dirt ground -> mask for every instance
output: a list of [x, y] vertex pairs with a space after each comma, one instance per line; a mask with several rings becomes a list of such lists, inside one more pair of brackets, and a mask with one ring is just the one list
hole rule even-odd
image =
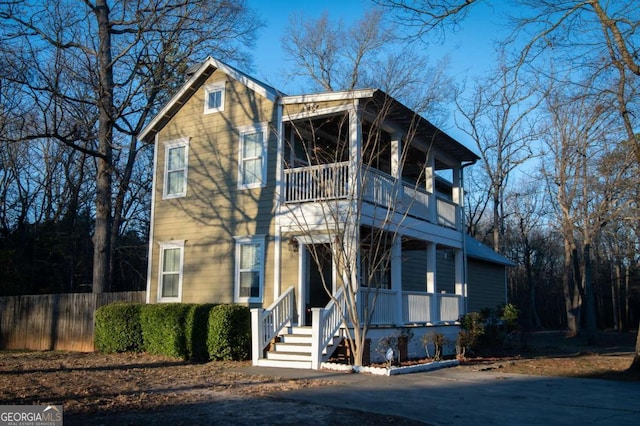
[[328, 384], [318, 380], [285, 380], [244, 374], [235, 370], [250, 363], [226, 362], [192, 363], [144, 354], [112, 354], [53, 352], [0, 352], [0, 404], [63, 404], [65, 425], [103, 424], [108, 425], [137, 424], [176, 425], [211, 424], [302, 424], [306, 423], [343, 425], [362, 424], [377, 425], [386, 424], [414, 425], [419, 423], [403, 418], [365, 413], [355, 410], [344, 410], [271, 398], [270, 394], [276, 391], [291, 390]]
[[[53, 352], [27, 352], [9, 351], [0, 353], [0, 404], [63, 404], [65, 424], [155, 424], [159, 425], [228, 424], [333, 424], [337, 425], [364, 424], [374, 425], [387, 424], [413, 425], [419, 423], [399, 417], [379, 415], [278, 399], [272, 396], [273, 392], [327, 385], [331, 383], [319, 380], [288, 380], [242, 373], [237, 369], [249, 363], [226, 362], [192, 363], [144, 354], [112, 354]], [[537, 333], [529, 337], [521, 355], [487, 359], [472, 359], [457, 368], [479, 370], [499, 369], [504, 372], [601, 378], [617, 380], [640, 380], [625, 373], [632, 360], [633, 335], [603, 334], [600, 345], [590, 346], [578, 338], [568, 340], [560, 333]]]

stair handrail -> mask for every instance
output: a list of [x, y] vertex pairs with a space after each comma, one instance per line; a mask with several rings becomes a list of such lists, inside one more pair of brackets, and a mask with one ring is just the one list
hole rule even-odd
[[341, 286], [329, 302], [324, 309], [312, 309], [314, 316], [312, 323], [312, 369], [319, 369], [324, 352], [344, 322], [343, 315], [346, 306], [344, 292], [344, 290]]
[[292, 286], [283, 293], [267, 308], [260, 314], [259, 323], [259, 337], [258, 335], [259, 350], [263, 350], [280, 331], [288, 324], [292, 322], [295, 311], [294, 287]]

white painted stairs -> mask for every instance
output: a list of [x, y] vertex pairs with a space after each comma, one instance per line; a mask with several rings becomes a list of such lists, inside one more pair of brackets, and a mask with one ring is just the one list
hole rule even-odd
[[[278, 337], [278, 342], [271, 346], [271, 350], [266, 351], [266, 357], [258, 360], [257, 365], [261, 366], [287, 368], [304, 369], [312, 369], [312, 328], [309, 326], [292, 326], [284, 329], [282, 333]], [[340, 337], [336, 336], [323, 353], [323, 358], [327, 358], [335, 349]]]

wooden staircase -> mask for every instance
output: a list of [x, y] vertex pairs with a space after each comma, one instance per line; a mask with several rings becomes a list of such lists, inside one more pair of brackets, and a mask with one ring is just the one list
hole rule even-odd
[[[266, 357], [258, 360], [257, 365], [261, 366], [287, 368], [308, 369], [312, 369], [312, 328], [309, 326], [304, 327], [298, 326], [287, 327], [277, 336], [276, 341], [266, 352]], [[334, 351], [340, 338], [336, 336], [323, 353], [323, 359], [327, 359]]]

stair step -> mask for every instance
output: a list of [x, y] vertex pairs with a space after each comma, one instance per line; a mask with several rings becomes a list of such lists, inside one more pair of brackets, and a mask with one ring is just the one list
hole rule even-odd
[[299, 361], [311, 361], [311, 353], [289, 352], [270, 352], [272, 351], [266, 353], [266, 358], [272, 360], [278, 360]]
[[275, 343], [275, 352], [289, 352], [306, 353], [310, 354], [312, 349], [311, 344], [303, 343], [296, 343], [285, 342], [281, 343]]
[[281, 335], [281, 342], [284, 343], [293, 343], [306, 344], [311, 345], [312, 341], [312, 336], [308, 335], [284, 334], [286, 335]]
[[265, 367], [289, 368], [296, 369], [311, 369], [311, 361], [291, 361], [268, 359], [258, 359], [255, 365]]
[[299, 335], [297, 334], [303, 335], [307, 335], [311, 336], [312, 334], [312, 330], [311, 326], [294, 326], [289, 328], [288, 333], [289, 334], [294, 334]]

